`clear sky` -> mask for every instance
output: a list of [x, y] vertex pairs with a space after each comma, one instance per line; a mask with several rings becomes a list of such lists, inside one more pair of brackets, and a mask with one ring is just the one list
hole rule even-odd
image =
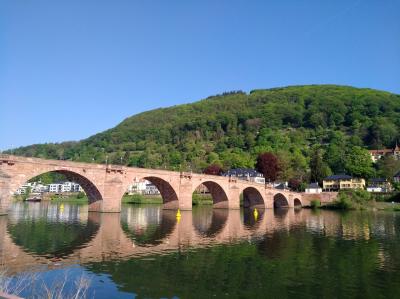
[[208, 96], [230, 90], [245, 90], [302, 84], [332, 83], [380, 89], [400, 94], [400, 0], [286, 0], [266, 1], [204, 0], [200, 1], [68, 0], [0, 0], [0, 149], [36, 143], [78, 140], [112, 127], [127, 117], [146, 110], [195, 101]]

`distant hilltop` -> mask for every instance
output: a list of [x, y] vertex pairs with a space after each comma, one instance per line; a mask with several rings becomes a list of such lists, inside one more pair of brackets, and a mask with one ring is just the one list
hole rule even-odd
[[371, 89], [332, 85], [306, 85], [254, 90], [247, 94], [240, 91], [227, 92], [193, 103], [157, 109], [141, 113], [128, 118], [113, 128], [80, 141], [55, 144], [38, 144], [14, 149], [13, 153], [18, 155], [89, 162], [123, 164], [132, 166], [200, 171], [213, 162], [219, 164], [225, 169], [253, 167], [257, 155], [261, 152], [270, 151], [278, 155], [286, 170], [280, 175], [284, 178], [307, 175], [312, 148], [319, 147], [329, 168], [334, 173], [340, 173], [341, 169], [340, 161], [347, 148], [358, 146], [369, 150], [387, 148], [394, 148], [396, 140], [400, 140], [400, 96], [392, 93]]

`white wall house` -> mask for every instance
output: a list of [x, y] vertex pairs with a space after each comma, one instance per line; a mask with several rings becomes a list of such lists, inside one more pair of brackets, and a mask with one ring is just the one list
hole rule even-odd
[[317, 184], [319, 183], [311, 183], [311, 185], [310, 183], [306, 189], [305, 188], [305, 193], [315, 194], [320, 193], [322, 192], [322, 188]]
[[144, 193], [146, 189], [146, 184], [150, 182], [147, 181], [142, 179], [135, 179], [133, 183], [129, 186], [127, 192], [129, 195], [138, 194], [144, 194]]

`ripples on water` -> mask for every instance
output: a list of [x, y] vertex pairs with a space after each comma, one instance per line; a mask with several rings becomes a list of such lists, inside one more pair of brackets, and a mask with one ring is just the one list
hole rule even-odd
[[[124, 206], [120, 214], [88, 213], [87, 206], [43, 203], [16, 203], [8, 217], [0, 217], [0, 249], [1, 259], [9, 274], [17, 276], [24, 272], [38, 272], [40, 280], [50, 284], [67, 273], [69, 282], [68, 287], [73, 287], [73, 278], [84, 273], [91, 279], [89, 297], [102, 298], [132, 298], [134, 293], [139, 298], [202, 298], [219, 297], [228, 298], [343, 298], [347, 297], [378, 298], [400, 298], [400, 214], [384, 212], [354, 212], [340, 213], [328, 211], [294, 210], [259, 210], [256, 215], [253, 210], [225, 210], [203, 207], [181, 212], [182, 216], [178, 219], [174, 211], [162, 210], [161, 206]], [[23, 295], [28, 297], [32, 294], [27, 289]]]

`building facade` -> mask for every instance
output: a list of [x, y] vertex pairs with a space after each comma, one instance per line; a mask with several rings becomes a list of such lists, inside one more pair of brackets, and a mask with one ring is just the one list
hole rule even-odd
[[305, 190], [305, 193], [315, 194], [323, 192], [322, 191], [322, 189], [316, 181], [315, 183], [313, 183], [309, 184]]
[[340, 175], [334, 175], [326, 177], [323, 181], [323, 191], [331, 192], [332, 191], [337, 191], [345, 189], [365, 189], [365, 179], [361, 178], [354, 178], [348, 175], [344, 175], [342, 174]]
[[368, 192], [377, 193], [388, 193], [393, 191], [392, 185], [391, 184], [387, 179], [381, 178], [372, 178], [368, 183], [367, 190]]
[[386, 149], [370, 150], [369, 152], [371, 156], [372, 161], [375, 163], [382, 158], [386, 156], [392, 156], [394, 159], [399, 160], [400, 160], [400, 148], [397, 143], [393, 149]]
[[244, 180], [261, 184], [265, 184], [265, 179], [262, 173], [258, 172], [257, 171], [253, 169], [238, 168], [236, 169], [232, 169], [222, 174], [222, 176], [231, 177], [238, 178], [236, 179]]

